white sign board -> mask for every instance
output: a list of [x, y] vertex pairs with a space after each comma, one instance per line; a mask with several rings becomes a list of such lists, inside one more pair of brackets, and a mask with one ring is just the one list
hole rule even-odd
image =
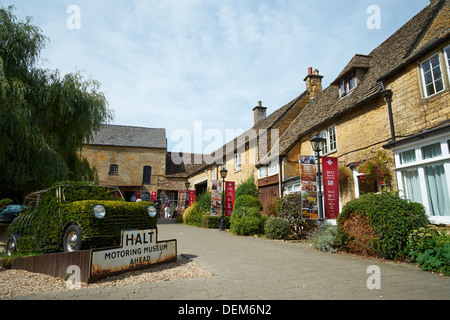
[[143, 267], [158, 263], [176, 259], [177, 255], [177, 245], [176, 240], [161, 241], [157, 241], [157, 229], [150, 229], [144, 230], [122, 231], [122, 244], [120, 247], [100, 250], [93, 250], [91, 254], [91, 278], [99, 277], [105, 275]]

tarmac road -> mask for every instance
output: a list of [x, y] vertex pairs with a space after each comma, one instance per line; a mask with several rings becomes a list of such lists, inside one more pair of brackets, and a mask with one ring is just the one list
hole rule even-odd
[[216, 275], [212, 277], [131, 285], [101, 289], [76, 290], [62, 293], [19, 298], [25, 299], [100, 300], [122, 299], [131, 300], [295, 300], [450, 300], [450, 277], [422, 271], [409, 264], [363, 258], [351, 255], [324, 253], [311, 248], [308, 243], [296, 243], [270, 240], [252, 237], [235, 236], [230, 233], [178, 224], [168, 223], [164, 220], [158, 226], [158, 241], [177, 239], [178, 254], [184, 254]]

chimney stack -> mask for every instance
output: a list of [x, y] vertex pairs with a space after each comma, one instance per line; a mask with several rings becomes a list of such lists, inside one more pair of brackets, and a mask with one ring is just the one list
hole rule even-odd
[[262, 106], [262, 102], [260, 101], [258, 101], [258, 106], [257, 106], [253, 109], [254, 115], [254, 123], [255, 125], [260, 121], [265, 118], [266, 118], [266, 112], [267, 108]]
[[315, 69], [313, 73], [311, 66], [309, 69], [308, 67], [308, 74], [304, 80], [306, 83], [306, 89], [310, 94], [311, 98], [314, 98], [314, 96], [322, 91], [322, 82], [323, 76], [319, 75], [319, 70]]

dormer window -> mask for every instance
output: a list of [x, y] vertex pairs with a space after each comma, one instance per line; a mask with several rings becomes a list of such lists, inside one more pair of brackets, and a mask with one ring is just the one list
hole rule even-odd
[[356, 86], [356, 78], [355, 74], [353, 74], [348, 77], [342, 79], [340, 83], [340, 97], [343, 97], [350, 93]]

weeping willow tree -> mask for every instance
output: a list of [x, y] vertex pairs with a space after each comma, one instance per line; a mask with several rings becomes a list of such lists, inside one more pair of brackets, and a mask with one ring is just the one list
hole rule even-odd
[[100, 129], [101, 125], [112, 118], [104, 94], [99, 91], [100, 84], [92, 79], [86, 79], [79, 73], [62, 76], [58, 72], [39, 68], [40, 53], [48, 40], [39, 28], [31, 24], [31, 17], [21, 22], [13, 14], [14, 6], [6, 8], [0, 6], [0, 185], [0, 196], [14, 193], [19, 194], [48, 186], [59, 180], [79, 180], [92, 178], [92, 171], [85, 159], [80, 159], [78, 155], [84, 141], [89, 141], [93, 134]]

